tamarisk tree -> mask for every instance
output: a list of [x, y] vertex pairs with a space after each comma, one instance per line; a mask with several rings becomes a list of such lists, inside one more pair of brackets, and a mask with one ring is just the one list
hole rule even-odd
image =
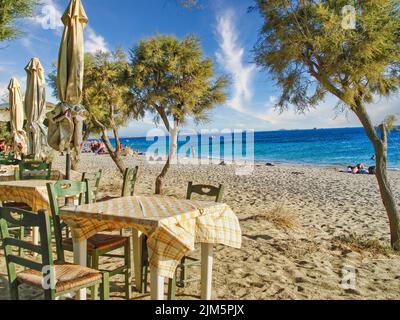
[[351, 111], [357, 116], [374, 148], [376, 156], [376, 176], [384, 206], [389, 218], [392, 247], [400, 251], [400, 221], [399, 212], [387, 174], [387, 133], [393, 118], [387, 115], [389, 120], [375, 126], [365, 107], [379, 97], [388, 97], [398, 90], [400, 83], [400, 6], [397, 0], [352, 1], [353, 7], [348, 7], [349, 1], [339, 0], [288, 1], [284, 0], [257, 0], [254, 8], [258, 9], [264, 19], [264, 24], [260, 32], [258, 42], [254, 49], [257, 64], [266, 69], [273, 75], [282, 91], [277, 107], [283, 109], [293, 106], [302, 112], [311, 106], [317, 106], [328, 93], [336, 97], [341, 107]]
[[217, 105], [226, 101], [226, 94], [225, 89], [228, 83], [226, 76], [216, 77], [212, 60], [203, 56], [199, 40], [194, 36], [185, 37], [181, 42], [174, 36], [160, 35], [141, 42], [131, 50], [131, 92], [137, 102], [145, 109], [156, 114], [156, 118], [162, 121], [170, 135], [169, 152], [168, 158], [162, 171], [156, 180], [155, 194], [161, 194], [163, 183], [171, 164], [176, 163], [177, 156], [178, 136], [180, 126], [190, 117], [196, 121], [202, 121], [207, 119], [207, 112]]

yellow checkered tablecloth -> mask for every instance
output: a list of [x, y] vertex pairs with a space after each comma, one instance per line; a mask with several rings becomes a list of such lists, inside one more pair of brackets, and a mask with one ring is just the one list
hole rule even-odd
[[14, 181], [0, 182], [0, 201], [9, 201], [25, 203], [30, 207], [36, 212], [40, 210], [48, 210], [50, 213], [50, 208], [48, 195], [47, 191], [46, 184], [50, 182], [54, 182], [56, 181], [38, 180], [21, 180], [19, 181]]
[[184, 200], [161, 196], [132, 196], [88, 205], [65, 207], [61, 209], [60, 214], [65, 223], [70, 226], [74, 237], [81, 240], [86, 239], [101, 231], [114, 230], [122, 228], [133, 228], [144, 232], [148, 238], [147, 244], [152, 253], [150, 259], [150, 267], [157, 269], [157, 273], [161, 276], [172, 278], [179, 262], [186, 253], [195, 249], [195, 243], [221, 244], [240, 249], [242, 240], [241, 231], [238, 219], [231, 209], [226, 204], [211, 202]]

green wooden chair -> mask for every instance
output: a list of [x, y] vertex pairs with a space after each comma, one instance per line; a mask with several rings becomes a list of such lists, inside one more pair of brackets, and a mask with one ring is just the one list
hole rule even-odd
[[139, 167], [137, 166], [134, 168], [127, 168], [124, 173], [124, 177], [123, 182], [121, 197], [133, 196], [135, 191], [135, 187], [137, 179]]
[[[121, 197], [124, 197], [133, 196], [135, 192], [135, 187], [137, 179], [139, 167], [137, 166], [134, 168], [126, 168], [124, 174], [123, 179], [123, 183], [122, 188]], [[124, 229], [120, 229], [120, 235], [123, 236], [124, 234]]]
[[102, 170], [100, 169], [99, 171], [92, 173], [88, 173], [86, 172], [82, 174], [82, 176], [81, 181], [84, 182], [87, 180], [88, 181], [90, 186], [93, 193], [92, 201], [96, 202], [97, 198], [98, 191], [102, 174]]
[[[22, 226], [12, 225], [14, 224], [9, 223], [8, 225], [8, 229], [9, 235], [11, 235], [15, 238], [21, 240], [23, 240], [25, 235], [25, 228]], [[18, 252], [19, 256], [23, 256], [23, 249], [19, 247]], [[4, 249], [4, 244], [5, 243], [1, 242], [0, 248]], [[0, 207], [4, 205], [1, 202], [0, 201]]]
[[[63, 262], [54, 262], [52, 253], [51, 242], [51, 229], [48, 215], [43, 211], [35, 213], [18, 209], [0, 207], [0, 229], [3, 241], [11, 296], [12, 300], [18, 300], [19, 296], [18, 287], [22, 284], [33, 286], [44, 290], [44, 296], [46, 300], [53, 300], [60, 296], [86, 288], [91, 288], [95, 297], [97, 297], [99, 286], [103, 287], [100, 293], [102, 299], [109, 299], [109, 286], [108, 273], [76, 265]], [[30, 243], [10, 237], [8, 227], [9, 223], [25, 227], [39, 227], [40, 235], [40, 245], [34, 245]], [[14, 248], [28, 250], [41, 256], [40, 262], [14, 255]], [[16, 268], [17, 265], [26, 268], [25, 270], [17, 273]]]
[[[176, 287], [185, 287], [189, 283], [199, 281], [202, 279], [198, 278], [187, 278], [187, 272], [188, 268], [201, 265], [201, 261], [189, 256], [185, 256], [181, 261], [177, 268], [174, 278], [169, 280], [168, 287], [168, 300], [174, 300], [176, 292]], [[216, 202], [222, 202], [223, 198], [224, 191], [224, 187], [221, 183], [218, 187], [210, 185], [194, 185], [192, 181], [188, 183], [187, 194], [186, 199], [191, 200], [194, 193], [201, 196], [214, 197]], [[148, 252], [146, 243], [148, 238], [144, 238], [146, 239], [142, 243], [142, 287], [144, 292], [148, 291], [147, 290], [147, 282], [149, 265], [148, 256]], [[179, 278], [175, 275], [179, 273]]]
[[[131, 295], [131, 255], [130, 238], [116, 235], [101, 234], [97, 234], [87, 239], [88, 266], [94, 269], [99, 270], [100, 257], [110, 257], [123, 259], [124, 263], [119, 267], [108, 272], [110, 277], [119, 274], [125, 274], [125, 293], [126, 299], [130, 299]], [[82, 182], [67, 181], [65, 180], [54, 183], [48, 183], [47, 187], [49, 198], [55, 236], [57, 253], [58, 259], [64, 260], [64, 251], [73, 252], [73, 245], [72, 238], [63, 238], [63, 231], [66, 227], [66, 224], [62, 222], [59, 216], [59, 210], [62, 205], [58, 202], [63, 198], [78, 198], [80, 204], [85, 203], [92, 203], [92, 192], [88, 181]], [[124, 251], [124, 255], [112, 254], [112, 252], [122, 248]]]
[[[188, 268], [196, 266], [201, 266], [201, 262], [197, 259], [190, 256], [184, 256], [181, 261], [177, 268], [174, 279], [169, 279], [168, 294], [168, 300], [174, 300], [176, 292], [176, 287], [185, 287], [188, 283], [200, 281], [202, 278], [188, 278], [187, 274], [188, 272]], [[224, 187], [221, 183], [218, 187], [210, 185], [194, 185], [192, 181], [188, 183], [187, 194], [186, 199], [191, 200], [194, 193], [201, 196], [211, 197], [215, 197], [215, 202], [222, 202], [223, 198], [224, 191]], [[179, 273], [179, 278], [176, 277], [176, 273]]]
[[21, 161], [19, 164], [19, 179], [22, 180], [34, 180], [32, 179], [41, 180], [50, 180], [51, 178], [51, 173], [52, 163], [41, 162], [31, 161]]

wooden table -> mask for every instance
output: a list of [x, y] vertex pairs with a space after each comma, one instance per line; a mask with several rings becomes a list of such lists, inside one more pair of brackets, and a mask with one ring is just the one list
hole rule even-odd
[[[19, 180], [17, 181], [8, 181], [0, 182], [0, 201], [8, 201], [24, 203], [31, 207], [34, 212], [38, 212], [40, 210], [46, 210], [50, 213], [50, 207], [47, 189], [46, 184], [50, 182], [51, 183], [57, 182], [53, 180]], [[34, 227], [32, 233], [33, 241], [34, 245], [39, 243], [39, 232], [37, 227]]]
[[[201, 298], [206, 300], [211, 299], [213, 252], [213, 244], [223, 244], [237, 248], [241, 248], [241, 231], [237, 217], [227, 205], [213, 202], [183, 200], [170, 197], [154, 196], [135, 196], [131, 197], [120, 198], [88, 205], [64, 207], [60, 211], [60, 216], [72, 230], [75, 263], [85, 266], [87, 259], [87, 239], [100, 231], [124, 228], [132, 228], [145, 233], [148, 238], [150, 264], [151, 298], [155, 300], [164, 300], [164, 278], [172, 278], [177, 266], [184, 255], [195, 248], [195, 243], [201, 243]], [[81, 292], [80, 298], [85, 299], [85, 292]], [[93, 228], [89, 223], [93, 221]]]

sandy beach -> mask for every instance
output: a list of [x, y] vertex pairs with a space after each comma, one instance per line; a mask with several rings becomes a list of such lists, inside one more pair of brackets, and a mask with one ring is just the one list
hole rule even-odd
[[[272, 166], [257, 163], [253, 175], [237, 176], [233, 165], [179, 165], [172, 167], [165, 186], [165, 194], [183, 199], [188, 182], [215, 184], [223, 183], [225, 187], [224, 201], [232, 208], [239, 218], [243, 235], [243, 247], [239, 250], [223, 246], [216, 246], [213, 280], [213, 299], [400, 299], [400, 254], [396, 254], [389, 249], [389, 231], [387, 217], [380, 198], [375, 177], [367, 175], [353, 175], [341, 172], [345, 168], [337, 167], [317, 167], [281, 164]], [[95, 171], [101, 167], [104, 171], [100, 191], [100, 197], [107, 195], [119, 195], [122, 178], [109, 156], [83, 155], [78, 172]], [[150, 165], [141, 157], [125, 157], [126, 166], [140, 166], [140, 171], [136, 190], [136, 194], [153, 194], [156, 177], [163, 165]], [[7, 277], [2, 251], [0, 263], [0, 299], [8, 299]], [[200, 284], [193, 284], [178, 291], [177, 299], [199, 298]], [[112, 298], [123, 299], [123, 279], [112, 278]], [[390, 176], [396, 199], [400, 199], [400, 172], [390, 171]], [[348, 270], [355, 270], [355, 282], [349, 286], [342, 283]], [[41, 298], [33, 289], [25, 289], [21, 298]], [[65, 158], [57, 157], [54, 162], [55, 169], [63, 169]], [[149, 295], [141, 295], [134, 291], [134, 299], [149, 299]], [[201, 270], [191, 269], [191, 275], [195, 275]], [[110, 265], [114, 263], [111, 258], [105, 263]], [[81, 175], [76, 171], [76, 178]]]

